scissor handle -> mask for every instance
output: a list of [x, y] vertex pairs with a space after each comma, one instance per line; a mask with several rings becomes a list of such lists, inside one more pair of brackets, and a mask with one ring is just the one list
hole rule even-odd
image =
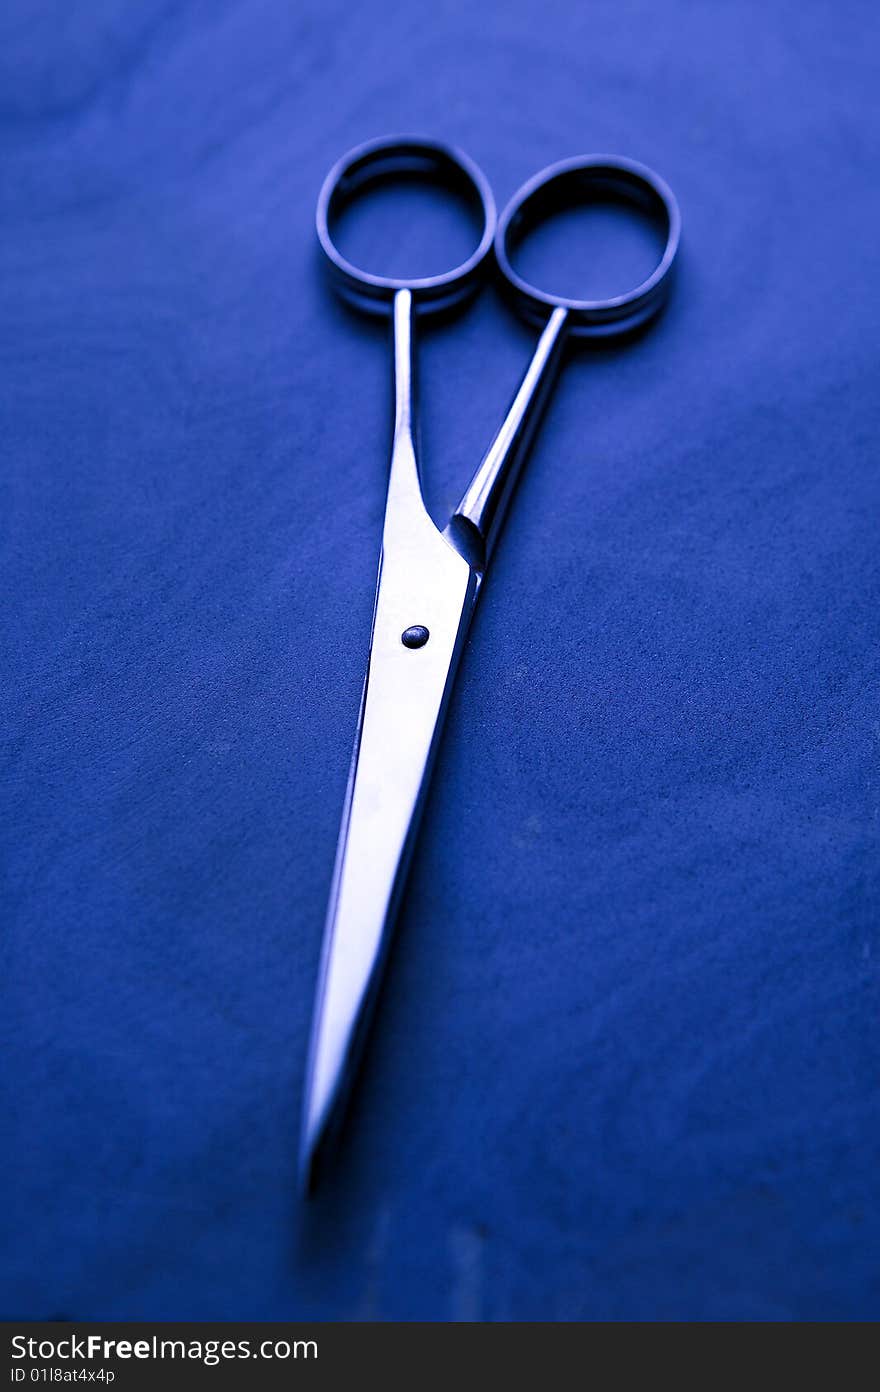
[[[539, 342], [503, 422], [453, 514], [447, 530], [454, 543], [480, 572], [484, 569], [500, 528], [507, 504], [554, 379], [568, 336], [603, 339], [627, 333], [647, 322], [664, 304], [680, 239], [681, 221], [676, 200], [665, 182], [645, 166], [621, 157], [589, 156], [567, 160], [548, 167], [523, 186], [504, 210], [498, 225], [495, 242], [496, 262], [516, 303], [527, 318], [543, 327]], [[582, 201], [592, 192], [637, 204], [659, 223], [665, 237], [664, 253], [652, 274], [629, 293], [601, 300], [581, 300], [545, 292], [523, 279], [511, 265], [511, 253], [520, 239], [536, 224], [555, 211]]]
[[[662, 307], [667, 295], [680, 238], [681, 220], [677, 202], [668, 185], [648, 167], [624, 157], [592, 155], [562, 161], [549, 166], [526, 183], [514, 196], [501, 215], [495, 237], [495, 259], [517, 308], [532, 322], [544, 325], [556, 309], [566, 310], [566, 333], [588, 338], [605, 337], [626, 333], [646, 322]], [[604, 299], [576, 299], [544, 291], [522, 278], [512, 265], [511, 252], [536, 224], [558, 210], [581, 204], [593, 194], [630, 203], [644, 211], [658, 224], [665, 239], [663, 255], [651, 275], [628, 293]]]
[[[389, 313], [397, 291], [410, 290], [415, 308], [435, 310], [448, 307], [464, 297], [475, 287], [482, 263], [491, 249], [496, 225], [496, 210], [491, 188], [479, 167], [457, 147], [419, 137], [388, 137], [369, 141], [352, 149], [335, 164], [326, 177], [318, 199], [316, 222], [319, 241], [341, 293], [360, 308], [372, 313]], [[482, 229], [477, 247], [465, 261], [443, 274], [405, 279], [377, 275], [357, 268], [340, 252], [333, 239], [333, 229], [340, 214], [368, 185], [400, 176], [429, 178], [463, 197], [476, 213]]]

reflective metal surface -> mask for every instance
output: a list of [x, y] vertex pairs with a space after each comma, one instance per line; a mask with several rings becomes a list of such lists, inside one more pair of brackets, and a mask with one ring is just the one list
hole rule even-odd
[[[417, 824], [444, 707], [477, 592], [478, 576], [432, 523], [423, 505], [416, 461], [411, 404], [412, 296], [402, 289], [394, 300], [395, 419], [390, 476], [371, 647], [328, 913], [309, 1064], [301, 1150], [302, 1180], [311, 1185], [325, 1138], [346, 1091], [365, 1030]], [[413, 646], [403, 639], [415, 627], [428, 629], [428, 639]]]
[[[506, 207], [500, 219], [495, 239], [495, 256], [505, 284], [518, 309], [530, 320], [541, 324], [560, 307], [567, 312], [568, 332], [582, 338], [620, 336], [644, 324], [660, 310], [668, 294], [681, 234], [681, 216], [672, 190], [655, 172], [635, 161], [606, 154], [563, 160], [540, 172], [523, 186]], [[659, 261], [649, 277], [627, 293], [601, 299], [577, 299], [547, 292], [523, 279], [512, 264], [512, 253], [533, 227], [562, 209], [589, 201], [593, 197], [629, 204], [642, 211], [657, 227], [665, 245]]]
[[[300, 1161], [303, 1188], [312, 1188], [355, 1072], [389, 943], [452, 683], [480, 586], [518, 475], [570, 335], [625, 333], [655, 314], [664, 301], [678, 247], [680, 220], [673, 196], [658, 177], [632, 161], [592, 156], [552, 166], [523, 187], [506, 208], [495, 236], [495, 258], [521, 309], [544, 325], [540, 340], [504, 420], [443, 533], [427, 514], [421, 492], [415, 442], [413, 391], [414, 326], [416, 306], [442, 307], [472, 290], [494, 231], [494, 204], [486, 179], [470, 160], [446, 145], [409, 138], [371, 142], [346, 155], [332, 170], [321, 191], [317, 219], [318, 236], [341, 292], [372, 312], [391, 306], [394, 349], [394, 433], [372, 638], [326, 924], [306, 1082]], [[484, 215], [483, 236], [468, 261], [447, 274], [406, 283], [361, 272], [341, 256], [332, 240], [332, 216], [341, 199], [351, 197], [378, 167], [383, 172], [416, 169], [470, 190]], [[566, 300], [537, 290], [513, 272], [508, 244], [549, 211], [594, 188], [604, 196], [610, 189], [664, 221], [666, 247], [656, 271], [630, 294], [605, 301]]]
[[[345, 154], [328, 173], [319, 195], [316, 217], [317, 235], [340, 294], [368, 313], [388, 313], [398, 290], [409, 289], [419, 310], [441, 310], [459, 302], [477, 287], [480, 270], [493, 244], [496, 227], [496, 208], [491, 188], [480, 168], [456, 147], [440, 142], [413, 137], [391, 137], [368, 141]], [[375, 184], [409, 176], [429, 179], [460, 195], [474, 209], [481, 226], [478, 244], [466, 261], [442, 274], [405, 280], [359, 270], [341, 253], [334, 240], [335, 221], [349, 204]]]

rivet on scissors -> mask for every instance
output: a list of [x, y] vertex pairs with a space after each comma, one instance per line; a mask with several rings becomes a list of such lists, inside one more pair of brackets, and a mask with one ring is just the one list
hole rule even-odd
[[416, 649], [424, 646], [430, 636], [427, 628], [421, 625], [415, 625], [405, 629], [401, 636], [401, 640], [404, 646], [411, 649]]

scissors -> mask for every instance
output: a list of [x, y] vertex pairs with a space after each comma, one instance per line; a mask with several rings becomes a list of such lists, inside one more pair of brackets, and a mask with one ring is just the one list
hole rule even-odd
[[[659, 176], [632, 160], [602, 155], [568, 159], [545, 168], [518, 190], [497, 221], [492, 190], [478, 166], [454, 146], [420, 138], [385, 138], [359, 145], [334, 164], [319, 193], [316, 222], [319, 242], [339, 292], [362, 311], [390, 316], [393, 330], [394, 418], [389, 480], [370, 649], [331, 888], [308, 1060], [301, 1136], [300, 1175], [304, 1192], [312, 1190], [343, 1112], [368, 1027], [405, 880], [451, 688], [474, 609], [510, 496], [569, 338], [598, 339], [630, 333], [654, 317], [666, 299], [680, 238], [680, 215], [673, 193]], [[428, 515], [421, 493], [416, 443], [413, 385], [415, 323], [432, 312], [450, 309], [474, 293], [493, 247], [497, 271], [520, 312], [541, 328], [537, 346], [506, 416], [443, 531]], [[628, 293], [601, 300], [580, 300], [549, 293], [523, 280], [510, 259], [524, 236], [553, 212], [594, 197], [634, 203], [656, 222], [666, 244], [652, 275]], [[377, 181], [412, 176], [437, 182], [468, 202], [483, 228], [476, 248], [464, 262], [443, 274], [409, 280], [384, 277], [358, 269], [339, 250], [334, 237], [339, 217], [352, 200]]]

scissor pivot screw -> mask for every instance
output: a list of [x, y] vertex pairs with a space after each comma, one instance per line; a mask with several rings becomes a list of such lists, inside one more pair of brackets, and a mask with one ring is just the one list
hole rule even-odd
[[415, 625], [405, 629], [401, 636], [401, 640], [404, 646], [410, 649], [416, 649], [425, 645], [429, 638], [429, 631], [425, 626], [419, 625]]

